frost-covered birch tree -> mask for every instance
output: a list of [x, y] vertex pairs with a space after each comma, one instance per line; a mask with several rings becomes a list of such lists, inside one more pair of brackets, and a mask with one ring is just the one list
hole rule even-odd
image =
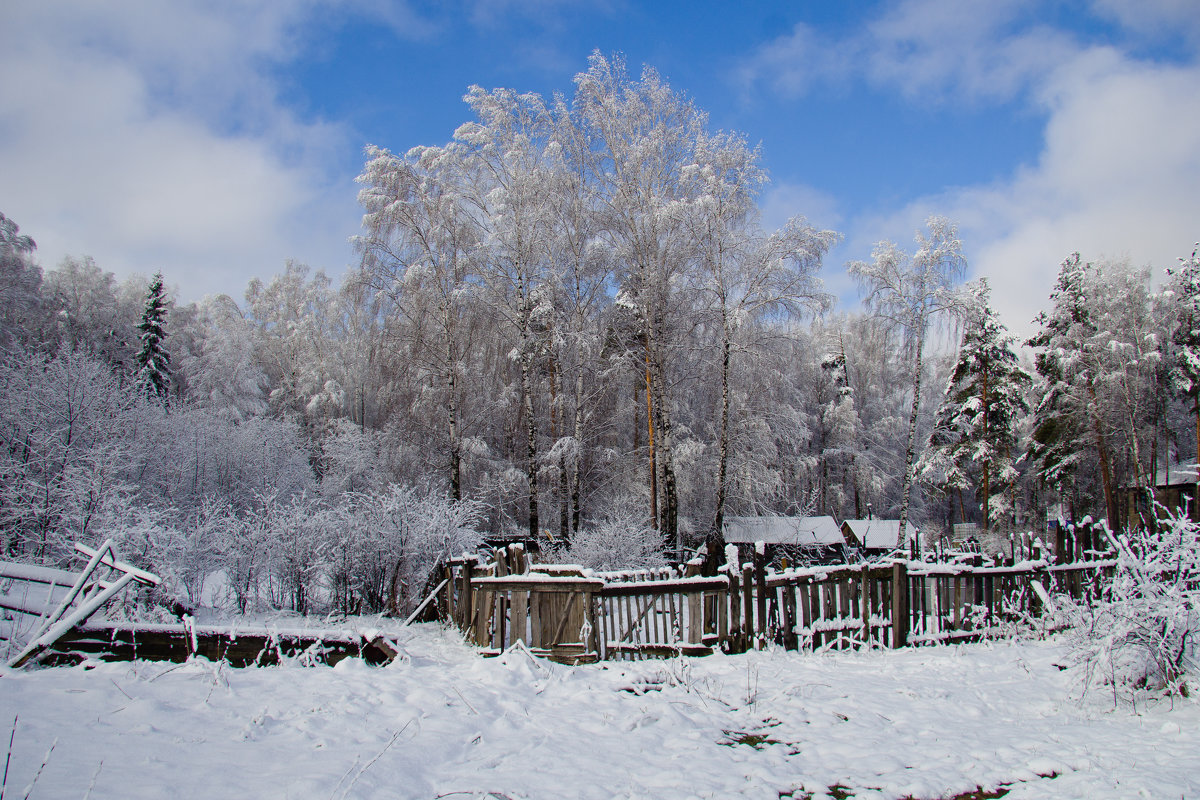
[[866, 291], [865, 304], [881, 320], [901, 333], [912, 355], [912, 401], [907, 428], [901, 496], [899, 538], [903, 542], [907, 526], [917, 444], [916, 439], [925, 346], [932, 329], [960, 313], [961, 299], [955, 288], [967, 268], [956, 226], [947, 219], [935, 216], [926, 221], [927, 233], [917, 232], [915, 251], [910, 255], [891, 242], [882, 242], [875, 247], [872, 263], [856, 262], [849, 265], [849, 271]]
[[691, 263], [695, 245], [684, 224], [688, 202], [694, 198], [683, 171], [699, 165], [699, 147], [707, 135], [707, 117], [692, 102], [670, 88], [653, 69], [646, 67], [637, 81], [630, 78], [621, 57], [606, 58], [596, 51], [589, 59], [589, 69], [576, 76], [575, 103], [587, 135], [593, 142], [591, 172], [599, 183], [597, 197], [604, 232], [614, 253], [620, 286], [617, 301], [633, 312], [641, 341], [641, 368], [644, 374], [651, 518], [668, 547], [680, 547], [678, 486], [674, 458], [674, 400], [668, 372], [679, 346], [680, 317], [690, 311], [690, 302], [683, 294], [683, 278]]
[[718, 361], [720, 398], [717, 426], [717, 472], [715, 490], [715, 511], [706, 535], [709, 555], [724, 555], [723, 523], [727, 493], [730, 452], [731, 377], [735, 359], [752, 356], [756, 348], [748, 332], [767, 319], [824, 307], [829, 302], [816, 275], [824, 255], [838, 237], [833, 231], [819, 231], [799, 216], [769, 235], [759, 229], [754, 201], [766, 174], [758, 164], [759, 156], [741, 137], [724, 133], [705, 136], [697, 147], [697, 164], [683, 172], [694, 196], [687, 211], [687, 228], [695, 243], [695, 267], [691, 274], [703, 313], [711, 316], [719, 345]]
[[364, 268], [376, 288], [388, 294], [403, 319], [410, 352], [435, 387], [443, 419], [448, 489], [452, 499], [462, 499], [464, 447], [461, 414], [464, 388], [462, 380], [471, 339], [471, 320], [480, 230], [470, 205], [463, 144], [453, 143], [445, 147], [415, 147], [402, 158], [375, 146], [367, 148], [368, 161], [358, 180], [363, 185], [358, 200], [365, 210], [364, 227], [367, 233], [356, 242], [363, 254]]
[[545, 154], [551, 120], [540, 96], [499, 89], [488, 92], [473, 86], [465, 98], [478, 120], [459, 127], [454, 138], [466, 145], [472, 178], [470, 201], [477, 211], [482, 227], [482, 252], [479, 261], [483, 302], [502, 320], [501, 330], [511, 344], [507, 357], [518, 365], [520, 406], [525, 432], [525, 471], [528, 488], [528, 532], [535, 540], [540, 532], [538, 504], [540, 471], [538, 417], [535, 412], [535, 374], [547, 355], [553, 312], [550, 259], [551, 251], [552, 204], [558, 200], [546, 191], [554, 186]]

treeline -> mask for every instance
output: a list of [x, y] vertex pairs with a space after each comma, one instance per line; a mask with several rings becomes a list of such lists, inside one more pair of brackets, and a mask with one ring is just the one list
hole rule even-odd
[[[618, 61], [594, 55], [570, 99], [472, 89], [465, 99], [475, 115], [447, 144], [396, 154], [370, 147], [362, 176], [362, 263], [338, 284], [298, 263], [268, 281], [252, 280], [240, 302], [224, 295], [162, 308], [158, 327], [149, 324], [151, 280], [118, 281], [89, 259], [70, 259], [43, 274], [31, 240], [3, 218], [0, 342], [4, 348], [0, 418], [0, 526], [8, 555], [52, 562], [72, 539], [141, 530], [144, 558], [198, 594], [206, 576], [220, 574], [231, 605], [270, 603], [305, 609], [315, 589], [342, 605], [398, 606], [420, 577], [396, 565], [415, 549], [432, 556], [491, 535], [523, 535], [606, 566], [622, 529], [642, 562], [720, 531], [723, 516], [766, 513], [909, 517], [930, 535], [960, 520], [1002, 531], [1035, 525], [1049, 509], [1117, 518], [1120, 488], [1147, 484], [1164, 464], [1194, 459], [1197, 442], [1197, 261], [1193, 254], [1155, 294], [1147, 270], [1067, 259], [1027, 359], [988, 306], [986, 284], [957, 285], [966, 266], [953, 224], [933, 219], [911, 249], [881, 243], [870, 262], [850, 266], [871, 300], [865, 313], [834, 313], [817, 274], [837, 235], [794, 218], [778, 231], [763, 231], [754, 203], [766, 178], [756, 151], [739, 135], [711, 131], [705, 114], [647, 69], [635, 80]], [[441, 511], [380, 511], [402, 493]], [[239, 547], [254, 538], [264, 556], [251, 568], [238, 561]], [[429, 515], [447, 521], [435, 530], [413, 521]], [[217, 544], [200, 546], [211, 518]]]

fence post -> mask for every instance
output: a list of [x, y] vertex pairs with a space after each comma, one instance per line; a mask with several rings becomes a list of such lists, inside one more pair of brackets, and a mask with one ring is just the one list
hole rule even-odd
[[741, 592], [740, 577], [735, 560], [728, 564], [728, 572], [730, 580], [730, 584], [726, 599], [721, 600], [728, 603], [729, 624], [728, 651], [732, 653], [739, 652], [739, 640], [741, 633]]
[[743, 565], [742, 585], [743, 609], [744, 623], [742, 627], [742, 647], [743, 651], [751, 649], [754, 634], [753, 569], [750, 564]]
[[864, 563], [861, 569], [860, 587], [861, 613], [863, 628], [863, 636], [864, 648], [869, 650], [871, 639], [870, 612], [870, 597], [871, 593], [870, 578], [870, 567], [868, 563]]
[[462, 587], [458, 604], [461, 615], [459, 622], [461, 629], [465, 632], [469, 632], [473, 616], [473, 591], [471, 580], [475, 565], [474, 560], [466, 559], [462, 567]]
[[794, 584], [788, 583], [783, 586], [783, 607], [782, 612], [784, 629], [783, 636], [784, 648], [788, 650], [798, 650], [798, 641], [796, 631], [797, 608], [796, 597], [796, 588]]
[[907, 566], [901, 562], [893, 563], [892, 574], [892, 648], [899, 648], [907, 646], [909, 630], [909, 592]]
[[758, 642], [756, 646], [760, 647], [765, 641], [767, 630], [767, 591], [765, 570], [766, 564], [766, 558], [765, 553], [760, 547], [763, 543], [756, 543], [754, 555], [754, 566], [757, 595], [757, 623]]
[[439, 620], [446, 621], [453, 621], [454, 617], [454, 581], [453, 566], [449, 563], [445, 563], [444, 570], [445, 584], [443, 597], [438, 599]]

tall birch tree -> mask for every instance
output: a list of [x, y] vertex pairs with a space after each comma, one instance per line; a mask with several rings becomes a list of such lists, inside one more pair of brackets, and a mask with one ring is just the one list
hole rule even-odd
[[917, 232], [915, 251], [910, 255], [891, 242], [881, 242], [875, 247], [872, 263], [854, 262], [849, 265], [849, 271], [866, 291], [865, 304], [880, 319], [900, 332], [912, 356], [912, 400], [907, 429], [898, 540], [905, 541], [914, 471], [917, 424], [920, 405], [924, 352], [931, 330], [961, 313], [962, 300], [955, 288], [967, 268], [956, 226], [945, 218], [934, 216], [927, 219], [926, 232]]

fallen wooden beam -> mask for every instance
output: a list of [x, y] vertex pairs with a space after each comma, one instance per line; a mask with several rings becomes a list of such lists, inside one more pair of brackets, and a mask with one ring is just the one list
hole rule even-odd
[[300, 663], [333, 665], [347, 657], [357, 657], [372, 665], [387, 665], [399, 654], [398, 647], [381, 635], [369, 638], [347, 631], [295, 631], [247, 630], [230, 627], [210, 627], [179, 624], [135, 625], [124, 623], [97, 622], [81, 625], [67, 632], [43, 653], [40, 662], [46, 665], [74, 665], [90, 659], [105, 661], [151, 660], [181, 663], [195, 655], [214, 661], [224, 661], [234, 667], [264, 666], [277, 664], [286, 659], [297, 659]]

